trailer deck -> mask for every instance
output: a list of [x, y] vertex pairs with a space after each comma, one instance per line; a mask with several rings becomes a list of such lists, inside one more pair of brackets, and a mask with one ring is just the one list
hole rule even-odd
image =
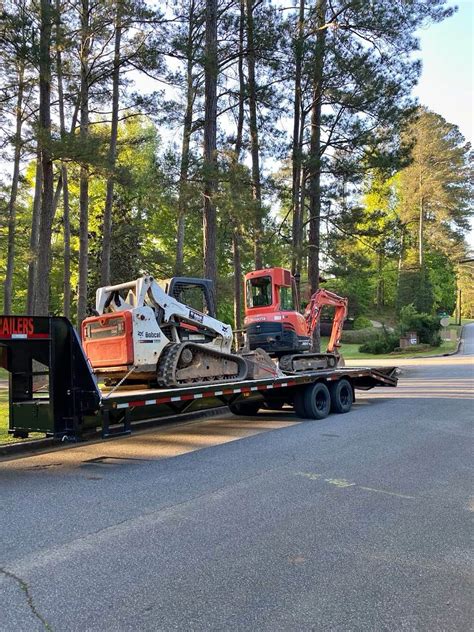
[[104, 438], [115, 434], [130, 433], [134, 422], [149, 420], [226, 405], [236, 414], [251, 414], [262, 407], [278, 409], [285, 404], [293, 405], [297, 416], [311, 418], [323, 418], [331, 409], [337, 412], [348, 412], [353, 401], [355, 389], [367, 390], [379, 386], [397, 386], [396, 367], [375, 369], [368, 367], [324, 369], [278, 377], [168, 389], [129, 387], [110, 389], [100, 388], [99, 383], [91, 368], [75, 330], [65, 317], [34, 317], [0, 316], [0, 365], [9, 371], [9, 395], [10, 411], [9, 432], [19, 437], [27, 437], [29, 432], [42, 432], [57, 439], [72, 438], [84, 438], [100, 429]]

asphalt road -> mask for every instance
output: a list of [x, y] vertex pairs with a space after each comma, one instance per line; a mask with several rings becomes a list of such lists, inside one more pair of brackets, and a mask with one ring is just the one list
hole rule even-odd
[[362, 393], [350, 414], [330, 417], [320, 422], [299, 422], [289, 411], [265, 414], [245, 420], [230, 415], [142, 433], [126, 439], [85, 445], [43, 455], [0, 462], [0, 631], [64, 630], [297, 631], [470, 630], [473, 622], [470, 523], [473, 509], [471, 464], [474, 397], [474, 325], [465, 327], [464, 356], [406, 361], [399, 388]]

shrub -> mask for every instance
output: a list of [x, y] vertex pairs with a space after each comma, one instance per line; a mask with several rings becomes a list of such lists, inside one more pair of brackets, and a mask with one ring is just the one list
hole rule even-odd
[[399, 339], [397, 335], [385, 332], [377, 335], [377, 337], [367, 342], [359, 347], [359, 351], [363, 353], [378, 354], [383, 354], [390, 353], [398, 347], [399, 343]]
[[399, 319], [399, 329], [401, 335], [405, 335], [410, 331], [417, 331], [419, 342], [433, 346], [439, 346], [441, 343], [441, 338], [439, 334], [441, 327], [440, 321], [438, 317], [422, 312], [417, 312], [413, 304], [401, 307]]
[[378, 338], [380, 334], [380, 330], [370, 327], [369, 328], [349, 330], [348, 331], [344, 330], [342, 334], [341, 341], [342, 343], [351, 344], [362, 344]]
[[360, 330], [369, 328], [373, 327], [371, 322], [367, 317], [363, 316], [359, 316], [355, 319], [354, 324], [354, 330]]

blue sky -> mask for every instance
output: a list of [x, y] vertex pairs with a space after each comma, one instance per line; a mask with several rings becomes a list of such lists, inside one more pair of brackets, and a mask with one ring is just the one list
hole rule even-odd
[[[474, 110], [473, 95], [473, 59], [474, 11], [474, 0], [456, 2], [450, 2], [451, 6], [458, 5], [458, 11], [451, 17], [438, 24], [433, 24], [419, 33], [421, 50], [418, 55], [423, 64], [421, 79], [415, 90], [415, 94], [421, 103], [441, 115], [449, 122], [458, 126], [466, 139], [472, 143]], [[474, 230], [471, 231], [468, 241], [474, 250]]]
[[456, 2], [450, 2], [451, 6], [458, 6], [458, 11], [451, 17], [438, 24], [431, 24], [427, 29], [419, 31], [421, 52], [417, 55], [421, 58], [423, 65], [422, 76], [414, 92], [420, 102], [441, 115], [449, 122], [458, 125], [466, 140], [473, 141], [473, 66], [474, 0]]

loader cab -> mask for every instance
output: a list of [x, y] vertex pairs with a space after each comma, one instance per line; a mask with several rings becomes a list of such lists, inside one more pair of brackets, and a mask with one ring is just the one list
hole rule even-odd
[[247, 340], [247, 345], [252, 350], [259, 347], [275, 355], [299, 351], [308, 349], [310, 345], [309, 338], [306, 333], [306, 324], [303, 316], [299, 311], [299, 303], [295, 280], [290, 271], [283, 268], [269, 268], [248, 273], [245, 277], [245, 317], [244, 324]]
[[166, 293], [174, 298], [181, 303], [190, 307], [211, 317], [216, 318], [216, 308], [214, 288], [211, 280], [191, 277], [174, 277], [169, 279], [158, 281], [159, 284]]

